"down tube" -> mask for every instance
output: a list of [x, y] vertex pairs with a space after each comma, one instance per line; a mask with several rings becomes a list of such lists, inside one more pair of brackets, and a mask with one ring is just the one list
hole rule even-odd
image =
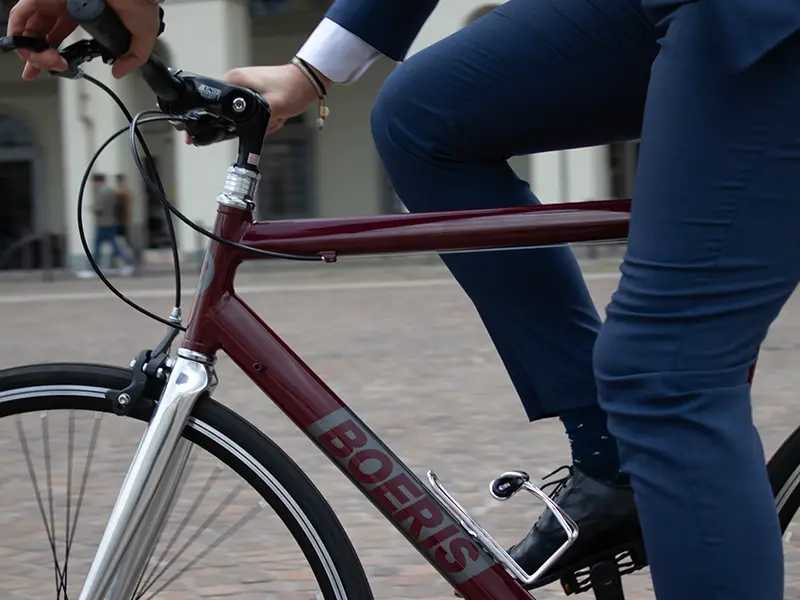
[[279, 337], [239, 297], [231, 296], [217, 310], [213, 327], [223, 350], [323, 452], [373, 504], [426, 558], [442, 576], [468, 600], [531, 599], [530, 595], [468, 535], [464, 528], [442, 506], [429, 490], [391, 451]]

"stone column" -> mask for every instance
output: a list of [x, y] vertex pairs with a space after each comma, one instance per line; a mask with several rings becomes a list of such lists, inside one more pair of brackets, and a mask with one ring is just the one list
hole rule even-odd
[[[246, 4], [241, 0], [174, 0], [166, 9], [166, 28], [164, 38], [169, 50], [172, 66], [211, 77], [220, 78], [231, 68], [250, 65], [251, 47], [250, 20]], [[175, 133], [174, 197], [180, 210], [189, 218], [210, 228], [216, 213], [216, 195], [222, 190], [227, 168], [236, 158], [236, 141], [200, 148], [186, 146], [181, 135]], [[198, 236], [182, 225], [181, 248], [184, 252], [194, 253], [200, 251]]]
[[[72, 268], [81, 269], [87, 265], [78, 235], [77, 216], [78, 195], [82, 178], [92, 156], [104, 141], [115, 131], [125, 126], [126, 121], [120, 110], [107, 94], [88, 81], [59, 79], [59, 109], [63, 146], [63, 187], [68, 263]], [[117, 173], [123, 172], [129, 159], [127, 138], [123, 135], [105, 150], [91, 172], [104, 173], [112, 180]], [[126, 87], [112, 77], [108, 66], [96, 61], [86, 66], [86, 72], [104, 83], [122, 97], [123, 102], [129, 103], [130, 99], [126, 93]], [[90, 248], [94, 238], [94, 220], [90, 210], [92, 197], [92, 187], [87, 183], [84, 199], [83, 221]]]

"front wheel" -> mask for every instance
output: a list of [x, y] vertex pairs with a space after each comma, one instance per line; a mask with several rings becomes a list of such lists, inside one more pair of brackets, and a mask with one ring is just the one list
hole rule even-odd
[[[331, 508], [298, 466], [260, 431], [212, 399], [199, 400], [183, 435], [193, 446], [180, 494], [133, 598], [254, 598], [296, 598], [306, 600], [370, 600], [372, 596], [364, 571], [347, 536]], [[126, 471], [151, 414], [160, 389], [149, 390], [149, 401], [141, 401], [126, 418], [116, 417], [104, 395], [108, 389], [121, 389], [131, 380], [129, 371], [98, 365], [58, 364], [0, 370], [0, 538], [0, 588], [3, 598], [77, 598]]]

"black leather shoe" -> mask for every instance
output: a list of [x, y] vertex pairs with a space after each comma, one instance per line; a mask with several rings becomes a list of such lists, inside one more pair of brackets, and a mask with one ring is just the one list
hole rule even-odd
[[[577, 539], [567, 551], [533, 586], [538, 587], [571, 575], [576, 571], [613, 557], [618, 552], [635, 547], [640, 550], [642, 545], [640, 528], [631, 486], [606, 483], [589, 477], [574, 466], [559, 469], [547, 476], [550, 477], [563, 470], [567, 471], [566, 476], [543, 487], [556, 486], [550, 497], [577, 523], [579, 531]], [[566, 535], [553, 514], [548, 509], [525, 538], [509, 550], [510, 554], [528, 574], [533, 574], [566, 541]]]

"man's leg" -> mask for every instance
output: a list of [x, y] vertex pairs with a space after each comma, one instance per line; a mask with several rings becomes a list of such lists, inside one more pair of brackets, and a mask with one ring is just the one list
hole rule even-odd
[[781, 538], [760, 441], [752, 422], [748, 370], [769, 326], [800, 280], [800, 36], [795, 36], [742, 73], [727, 73], [707, 32], [715, 29], [701, 2], [677, 9], [654, 65], [646, 110], [630, 234], [621, 283], [608, 308], [608, 317], [595, 347], [595, 366], [602, 407], [609, 413], [609, 428], [618, 440], [623, 467], [632, 481], [658, 600], [781, 600], [783, 596]]
[[[409, 59], [392, 74], [378, 98], [372, 117], [374, 139], [395, 191], [411, 212], [513, 206], [538, 203], [528, 184], [518, 179], [506, 161], [512, 156], [639, 137], [650, 64], [656, 52], [655, 32], [638, 8], [639, 0], [512, 0], [471, 25]], [[450, 255], [442, 258], [472, 300], [493, 339], [531, 420], [554, 415], [568, 408], [597, 405], [590, 353], [601, 323], [570, 249], [562, 248], [530, 250]]]
[[[395, 190], [411, 211], [470, 209], [538, 204], [527, 183], [516, 177], [506, 160], [512, 156], [564, 148], [586, 146], [639, 137], [651, 61], [657, 52], [656, 33], [640, 8], [640, 0], [512, 0], [466, 28], [412, 57], [389, 78], [376, 104], [372, 119], [375, 142]], [[575, 464], [594, 479], [616, 480], [619, 468], [616, 444], [606, 429], [606, 414], [598, 407], [591, 358], [600, 320], [570, 249], [566, 248], [444, 255], [444, 262], [472, 300], [498, 350], [531, 420], [558, 414], [569, 432]], [[615, 519], [585, 514], [588, 494], [606, 499], [605, 506], [627, 517], [635, 513], [632, 497], [620, 500], [616, 491], [580, 476], [565, 490], [575, 502], [558, 499], [578, 510], [570, 514], [582, 525], [582, 543], [610, 535], [605, 529], [597, 536], [583, 516], [614, 529]], [[532, 536], [514, 550], [516, 558], [532, 571], [561, 544], [559, 525], [545, 521]]]

